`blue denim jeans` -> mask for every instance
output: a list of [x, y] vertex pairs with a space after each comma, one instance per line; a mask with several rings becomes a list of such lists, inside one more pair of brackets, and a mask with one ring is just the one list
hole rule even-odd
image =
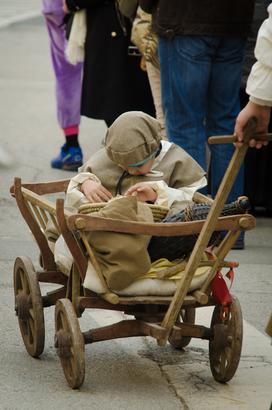
[[[161, 75], [162, 99], [168, 138], [188, 152], [202, 167], [207, 171], [206, 156], [206, 141], [209, 136], [232, 134], [234, 129], [235, 119], [240, 110], [239, 93], [244, 52], [246, 40], [241, 38], [229, 38], [202, 36], [176, 36], [173, 40], [159, 38], [159, 51]], [[210, 188], [212, 196], [215, 196], [234, 149], [232, 144], [209, 145], [210, 153]], [[243, 193], [243, 169], [241, 169], [230, 194], [228, 201], [234, 200]]]

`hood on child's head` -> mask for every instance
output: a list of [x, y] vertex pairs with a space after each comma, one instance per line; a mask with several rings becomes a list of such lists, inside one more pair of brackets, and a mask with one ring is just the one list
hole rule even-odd
[[160, 133], [161, 129], [159, 122], [154, 118], [143, 112], [139, 111], [130, 111], [119, 116], [109, 128], [106, 135], [105, 146], [108, 155], [111, 160], [117, 164], [124, 166], [141, 162], [155, 152], [159, 148], [161, 139]]

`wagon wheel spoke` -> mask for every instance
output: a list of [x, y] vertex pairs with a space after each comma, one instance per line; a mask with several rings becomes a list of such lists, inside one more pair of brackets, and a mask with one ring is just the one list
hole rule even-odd
[[183, 309], [181, 309], [179, 317], [179, 321], [181, 317], [182, 321], [184, 321], [186, 318], [186, 311]]
[[231, 347], [226, 346], [225, 349], [225, 355], [228, 363], [230, 363], [232, 356], [232, 351]]
[[30, 316], [28, 321], [32, 334], [33, 335], [34, 335], [36, 327], [35, 324], [35, 320], [32, 318]]
[[235, 326], [235, 322], [234, 317], [232, 313], [233, 312], [229, 312], [228, 319], [228, 325], [229, 329], [231, 329]]
[[73, 378], [75, 374], [73, 370], [73, 359], [71, 358], [67, 358], [65, 359], [66, 361], [66, 366], [68, 373], [71, 378]]
[[21, 287], [24, 292], [25, 290], [25, 293], [29, 294], [29, 288], [27, 279], [24, 272], [22, 271], [24, 270], [20, 270], [20, 277]]
[[35, 322], [35, 316], [33, 308], [30, 308], [29, 311], [30, 318]]
[[69, 334], [70, 332], [69, 324], [67, 322], [65, 317], [64, 316], [63, 312], [61, 312], [60, 315], [61, 329], [62, 329]]
[[22, 295], [24, 295], [24, 290], [22, 288], [18, 288], [20, 289], [17, 289], [17, 296], [20, 297]]
[[226, 356], [224, 351], [223, 351], [220, 356], [220, 360], [219, 371], [221, 374], [224, 374], [226, 369]]
[[213, 359], [215, 368], [218, 370], [216, 371], [219, 371], [221, 360], [221, 354], [219, 351], [218, 353], [214, 355]]

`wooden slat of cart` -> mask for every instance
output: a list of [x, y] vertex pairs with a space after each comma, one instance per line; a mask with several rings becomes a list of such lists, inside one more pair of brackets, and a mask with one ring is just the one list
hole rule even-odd
[[[44, 195], [57, 193], [62, 192], [66, 192], [70, 180], [65, 179], [67, 180], [60, 180], [51, 182], [31, 183], [27, 183], [21, 184], [21, 187], [39, 195]], [[10, 187], [10, 192], [13, 196], [15, 191], [15, 187], [14, 185]]]
[[[127, 233], [160, 236], [169, 236], [188, 235], [199, 234], [205, 222], [204, 220], [185, 222], [163, 223], [146, 223], [142, 222], [126, 221], [118, 219], [106, 218], [91, 215], [73, 214], [67, 220], [68, 225], [71, 230], [102, 231]], [[218, 231], [227, 230], [239, 230], [240, 228], [239, 222], [243, 215], [235, 215], [231, 216], [219, 217], [215, 224], [214, 230]]]

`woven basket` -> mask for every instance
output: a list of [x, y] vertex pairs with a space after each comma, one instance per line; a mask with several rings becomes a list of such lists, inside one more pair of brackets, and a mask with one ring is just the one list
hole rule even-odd
[[[160, 206], [151, 204], [148, 204], [152, 212], [154, 220], [154, 222], [161, 222], [166, 216], [169, 210], [167, 207]], [[88, 214], [99, 211], [101, 209], [108, 203], [104, 202], [101, 202], [103, 203], [88, 203], [84, 204], [79, 207], [78, 212], [82, 214]]]

